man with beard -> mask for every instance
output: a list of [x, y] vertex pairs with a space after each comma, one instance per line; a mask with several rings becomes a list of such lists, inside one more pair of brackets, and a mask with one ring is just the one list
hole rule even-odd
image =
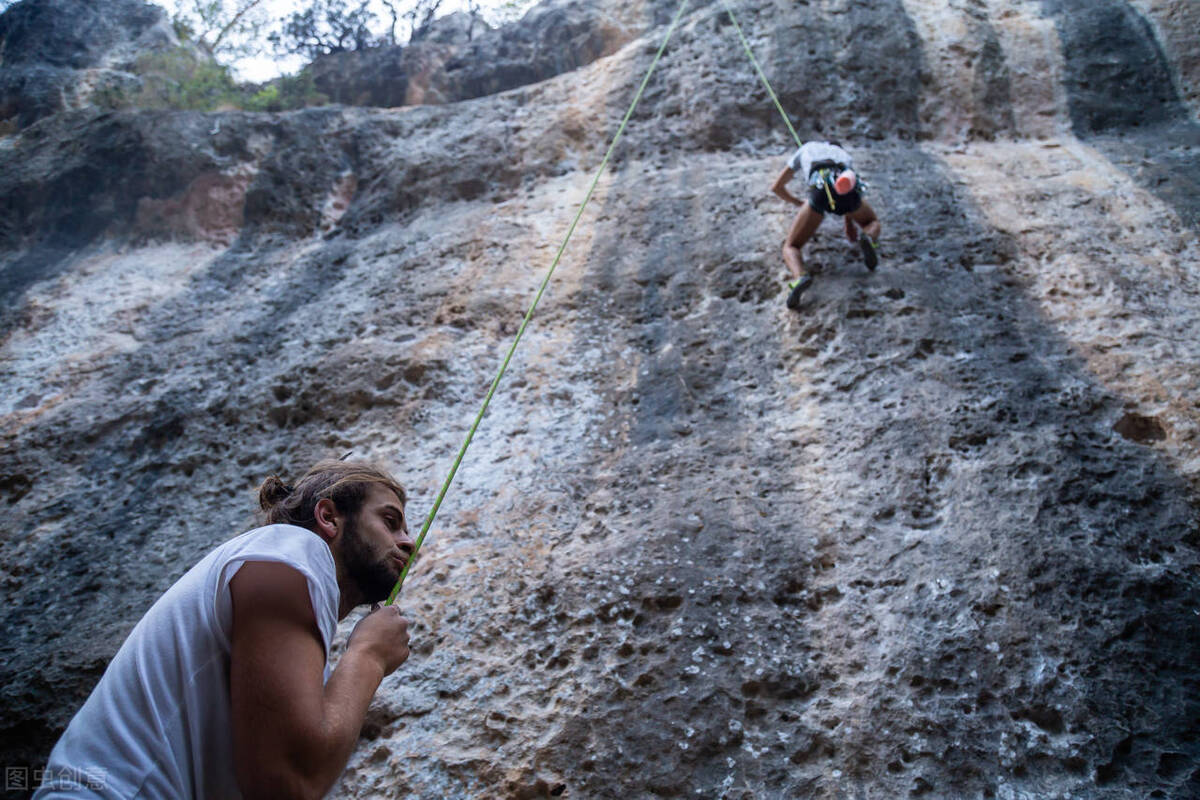
[[387, 472], [368, 464], [322, 460], [291, 487], [272, 475], [258, 490], [267, 523], [215, 548], [166, 592], [134, 628], [55, 747], [35, 797], [174, 798], [321, 797], [330, 789], [349, 759], [370, 702], [381, 681], [409, 657], [407, 622], [394, 606], [376, 608], [358, 623], [335, 670], [327, 662], [337, 623], [357, 606], [385, 599], [414, 550], [404, 515], [405, 491]]

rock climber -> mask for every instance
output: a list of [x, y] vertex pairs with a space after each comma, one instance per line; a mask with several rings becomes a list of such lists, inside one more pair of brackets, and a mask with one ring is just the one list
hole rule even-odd
[[[835, 141], [810, 141], [804, 143], [792, 157], [773, 185], [772, 192], [787, 202], [800, 207], [793, 221], [782, 250], [784, 261], [793, 277], [786, 303], [791, 310], [798, 308], [802, 293], [812, 285], [814, 271], [805, 271], [801, 249], [817, 230], [826, 213], [844, 216], [846, 236], [851, 243], [858, 241], [867, 269], [874, 270], [878, 262], [877, 249], [881, 226], [873, 208], [862, 198], [864, 186], [855, 173], [851, 155]], [[808, 199], [802, 200], [789, 192], [786, 186], [797, 172], [805, 177], [808, 188]]]
[[334, 670], [329, 665], [330, 646], [338, 623], [356, 606], [385, 600], [414, 551], [405, 516], [405, 491], [387, 472], [371, 464], [328, 460], [318, 462], [291, 487], [274, 475], [260, 486], [259, 499], [267, 523], [215, 548], [162, 595], [131, 632], [53, 750], [35, 798], [169, 798], [321, 797], [343, 771], [357, 741], [370, 700], [384, 678], [409, 657], [408, 623], [395, 606], [376, 607], [358, 622]]

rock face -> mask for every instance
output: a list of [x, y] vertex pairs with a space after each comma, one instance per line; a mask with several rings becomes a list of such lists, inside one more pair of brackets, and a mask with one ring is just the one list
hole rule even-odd
[[611, 54], [654, 25], [668, 21], [670, 10], [656, 9], [653, 4], [600, 4], [583, 0], [551, 0], [533, 7], [519, 23], [493, 30], [459, 13], [435, 21], [419, 40], [406, 47], [388, 47], [330, 55], [317, 60], [311, 67], [316, 87], [334, 102], [358, 105], [390, 107], [405, 105], [448, 103], [490, 95], [542, 81], [580, 67]]
[[102, 4], [86, 0], [24, 0], [0, 15], [0, 121], [24, 127], [47, 115], [84, 104], [96, 90], [135, 86], [138, 78], [126, 71], [138, 54], [179, 45], [163, 9], [141, 0], [106, 0]]
[[[414, 657], [382, 686], [335, 797], [1182, 798], [1200, 795], [1200, 425], [1198, 128], [1180, 49], [1187, 3], [813, 1], [735, 6], [755, 53], [802, 136], [834, 135], [852, 149], [884, 226], [882, 264], [869, 274], [830, 220], [804, 254], [821, 273], [798, 314], [785, 310], [779, 245], [792, 216], [767, 190], [794, 146], [719, 5], [689, 10], [648, 86], [473, 444], [400, 601], [414, 623]], [[422, 519], [675, 9], [648, 3], [621, 12], [648, 20], [623, 47], [576, 70], [496, 95], [403, 109], [325, 108], [285, 114], [59, 113], [0, 141], [0, 329], [3, 636], [0, 646], [0, 736], [7, 765], [38, 765], [136, 620], [162, 591], [215, 544], [252, 525], [252, 487], [272, 471], [292, 476], [317, 457], [353, 453], [389, 464], [411, 490], [411, 518]]]

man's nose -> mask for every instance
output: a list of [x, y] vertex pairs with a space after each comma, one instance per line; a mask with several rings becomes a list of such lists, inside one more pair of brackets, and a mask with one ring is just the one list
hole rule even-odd
[[414, 550], [415, 542], [409, 533], [406, 524], [397, 535], [397, 545], [402, 552], [407, 556], [411, 556]]

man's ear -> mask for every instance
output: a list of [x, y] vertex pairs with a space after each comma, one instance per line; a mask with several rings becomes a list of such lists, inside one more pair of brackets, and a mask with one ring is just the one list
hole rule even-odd
[[323, 498], [317, 502], [313, 511], [318, 533], [329, 541], [335, 541], [342, 531], [341, 517], [333, 501], [327, 498]]

